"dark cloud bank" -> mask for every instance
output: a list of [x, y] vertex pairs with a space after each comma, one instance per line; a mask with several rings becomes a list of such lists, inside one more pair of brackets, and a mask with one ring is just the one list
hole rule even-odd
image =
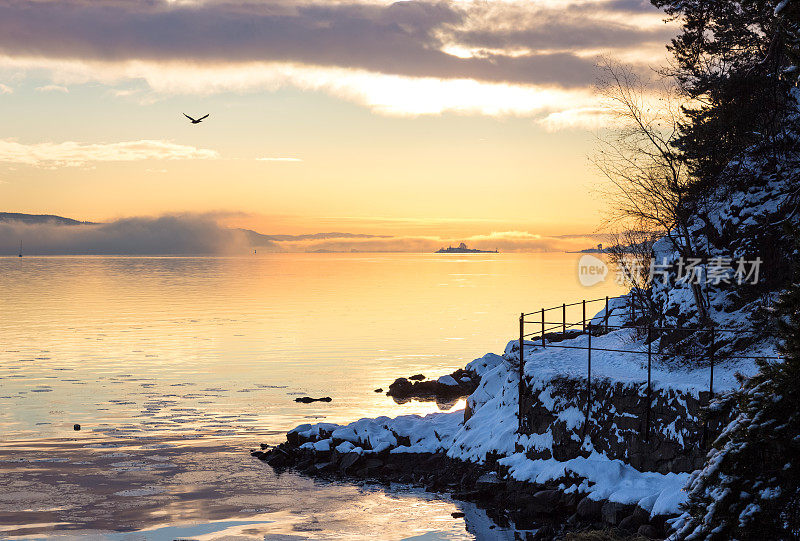
[[[431, 1], [407, 1], [387, 5], [348, 3], [316, 3], [287, 1], [171, 3], [160, 0], [70, 0], [48, 1], [11, 0], [0, 3], [0, 53], [13, 56], [110, 61], [134, 60], [208, 62], [287, 61], [312, 65], [359, 68], [382, 73], [447, 78], [471, 78], [484, 81], [579, 86], [593, 83], [594, 58], [574, 54], [580, 48], [635, 47], [643, 42], [665, 42], [669, 36], [668, 29], [642, 29], [595, 15], [602, 13], [633, 14], [656, 10], [645, 2], [623, 0], [577, 4], [564, 8], [540, 8], [533, 4], [502, 9], [487, 3], [470, 5]], [[479, 58], [461, 58], [442, 52], [443, 45], [454, 44], [491, 49]], [[516, 57], [502, 53], [502, 49], [517, 47], [548, 51]]]

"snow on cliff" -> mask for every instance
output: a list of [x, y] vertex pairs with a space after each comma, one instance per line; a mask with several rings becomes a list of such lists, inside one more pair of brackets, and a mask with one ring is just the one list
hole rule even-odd
[[[628, 504], [637, 504], [653, 514], [677, 514], [679, 504], [685, 500], [682, 490], [690, 474], [640, 472], [618, 460], [610, 460], [601, 453], [593, 452], [587, 457], [561, 462], [555, 459], [529, 460], [523, 452], [515, 452], [516, 444], [521, 443], [524, 448], [533, 444], [531, 436], [517, 435], [517, 391], [515, 373], [501, 356], [489, 354], [471, 364], [487, 365], [478, 396], [471, 400], [475, 411], [465, 423], [463, 412], [436, 413], [425, 416], [408, 415], [395, 418], [365, 418], [343, 426], [326, 423], [299, 426], [292, 431], [312, 440], [302, 445], [306, 448], [327, 450], [336, 441], [344, 440], [335, 448], [343, 453], [373, 454], [391, 449], [391, 453], [443, 453], [450, 457], [483, 464], [487, 453], [498, 453], [503, 456], [498, 463], [509, 467], [509, 475], [518, 480], [539, 483], [567, 478], [571, 473], [580, 478], [574, 485], [562, 484], [562, 490], [587, 494], [593, 499], [603, 499]], [[408, 445], [399, 445], [397, 440], [408, 438]]]
[[[470, 363], [466, 368], [482, 377], [479, 386], [467, 400], [467, 411], [416, 416], [365, 418], [343, 426], [324, 423], [300, 426], [293, 430], [308, 441], [302, 447], [325, 450], [334, 445], [339, 452], [374, 453], [443, 453], [452, 458], [475, 463], [485, 463], [488, 455], [499, 458], [498, 463], [508, 468], [508, 475], [517, 480], [536, 483], [557, 482], [562, 491], [584, 493], [592, 499], [638, 505], [653, 515], [678, 514], [680, 504], [686, 500], [685, 486], [690, 474], [641, 471], [594, 448], [591, 439], [573, 436], [582, 451], [576, 458], [558, 460], [550, 453], [540, 451], [553, 448], [553, 433], [518, 434], [518, 341], [510, 341], [503, 356], [490, 353]], [[587, 334], [543, 346], [537, 342], [525, 342], [525, 376], [528, 387], [538, 394], [538, 399], [555, 419], [554, 423], [563, 423], [569, 432], [585, 422], [584, 412], [573, 406], [553, 408], [555, 381], [569, 378], [579, 381], [587, 377]], [[645, 390], [647, 381], [647, 348], [642, 335], [632, 328], [621, 328], [592, 338], [592, 381], [605, 380]], [[658, 354], [660, 342], [653, 341], [652, 390], [671, 390], [698, 396], [709, 389], [710, 370], [707, 362], [677, 363]], [[654, 296], [674, 317], [666, 317], [666, 324], [685, 324], [691, 320], [691, 295], [689, 289], [673, 278], [670, 283], [654, 287]], [[714, 391], [720, 393], [738, 387], [737, 373], [748, 377], [756, 372], [756, 365], [753, 359], [730, 358], [717, 362], [714, 373]], [[752, 305], [740, 302], [733, 311], [725, 301], [732, 294], [730, 290], [717, 290], [711, 303], [717, 325], [740, 328], [749, 323]], [[737, 356], [775, 356], [776, 352], [772, 339], [761, 337], [736, 346]], [[623, 297], [611, 300], [607, 320], [612, 327], [628, 324], [628, 300]], [[675, 257], [663, 241], [655, 246], [657, 256]], [[742, 214], [734, 218], [719, 211], [716, 216], [720, 222], [750, 219]], [[592, 324], [601, 327], [606, 319], [605, 311], [592, 317]], [[763, 194], [755, 194], [751, 197], [765, 204]], [[629, 350], [637, 353], [622, 353], [608, 350]]]
[[[466, 368], [481, 375], [481, 384], [468, 400], [469, 416], [462, 412], [436, 413], [425, 416], [408, 415], [395, 418], [365, 418], [343, 426], [326, 423], [298, 426], [293, 432], [312, 440], [303, 445], [308, 448], [327, 448], [337, 442], [337, 451], [367, 454], [388, 451], [395, 453], [443, 453], [452, 458], [484, 464], [487, 454], [502, 456], [498, 464], [509, 467], [509, 475], [518, 480], [539, 483], [562, 480], [561, 490], [586, 494], [593, 498], [638, 505], [653, 514], [676, 514], [680, 503], [686, 501], [683, 488], [689, 477], [689, 473], [671, 473], [641, 472], [619, 460], [613, 460], [593, 448], [589, 441], [582, 443], [587, 456], [561, 461], [552, 458], [532, 460], [524, 451], [550, 446], [552, 434], [520, 435], [518, 431], [518, 355], [510, 342], [504, 356], [489, 354], [470, 363]], [[550, 380], [561, 377], [586, 378], [586, 350], [536, 346], [526, 342], [525, 371], [529, 384], [546, 389]], [[593, 350], [592, 378], [604, 378], [634, 385], [644, 385], [646, 381], [646, 356]], [[652, 374], [654, 388], [675, 388], [695, 394], [708, 389], [708, 368], [677, 370], [664, 368], [655, 362]], [[647, 351], [631, 329], [622, 329], [592, 339], [594, 348]], [[735, 373], [753, 374], [755, 368], [752, 360], [720, 365], [715, 372], [715, 390], [732, 389], [736, 384]], [[583, 422], [583, 413], [573, 407], [557, 414], [569, 426], [576, 426]], [[558, 344], [585, 348], [588, 336], [578, 337]], [[761, 354], [775, 354], [770, 348]]]

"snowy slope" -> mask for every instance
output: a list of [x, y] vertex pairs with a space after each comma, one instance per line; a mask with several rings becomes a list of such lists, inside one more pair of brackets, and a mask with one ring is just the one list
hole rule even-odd
[[[540, 484], [556, 482], [564, 493], [576, 492], [594, 499], [637, 505], [653, 515], [676, 515], [686, 498], [684, 489], [690, 474], [640, 471], [621, 460], [612, 458], [594, 447], [591, 438], [580, 439], [576, 434], [584, 422], [584, 412], [573, 406], [566, 406], [555, 397], [556, 380], [585, 380], [587, 373], [587, 355], [586, 348], [590, 337], [583, 335], [544, 347], [527, 341], [525, 347], [525, 375], [528, 388], [537, 394], [537, 399], [553, 417], [552, 425], [560, 423], [577, 441], [581, 456], [558, 461], [551, 452], [554, 446], [552, 430], [536, 434], [518, 434], [518, 353], [516, 340], [509, 343], [503, 356], [488, 354], [470, 363], [466, 368], [481, 376], [480, 385], [468, 399], [466, 411], [416, 416], [365, 418], [346, 425], [321, 424], [300, 426], [292, 431], [303, 443], [301, 447], [323, 451], [335, 448], [339, 453], [353, 452], [362, 455], [381, 453], [441, 453], [455, 459], [482, 464], [486, 463], [487, 455], [500, 457], [498, 462], [513, 479]], [[592, 377], [594, 382], [605, 381], [639, 389], [642, 394], [647, 382], [647, 346], [633, 329], [625, 328], [592, 338]], [[701, 362], [680, 368], [656, 355], [652, 370], [652, 387], [685, 401], [685, 394], [697, 397], [709, 387], [709, 367]], [[730, 359], [715, 366], [714, 388], [718, 394], [738, 387], [736, 374], [751, 375], [756, 371], [755, 361], [748, 359]], [[616, 299], [610, 305], [610, 325], [626, 324], [625, 299]], [[771, 341], [760, 340], [738, 355], [777, 355]], [[686, 302], [685, 293], [679, 293], [677, 288], [670, 302]], [[682, 446], [683, 438], [673, 422], [672, 437]], [[731, 326], [741, 324], [735, 312], [726, 319]], [[611, 352], [602, 349], [632, 350], [639, 354]], [[592, 319], [598, 324], [604, 319], [601, 312]], [[652, 351], [659, 351], [657, 341]]]

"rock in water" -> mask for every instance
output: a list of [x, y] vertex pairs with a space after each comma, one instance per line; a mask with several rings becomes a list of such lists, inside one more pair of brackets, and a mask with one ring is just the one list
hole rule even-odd
[[300, 403], [323, 402], [331, 402], [332, 398], [330, 397], [314, 398], [306, 396], [304, 397], [299, 397], [294, 400]]
[[74, 424], [73, 426], [73, 430], [76, 431], [82, 430], [81, 429], [81, 425], [79, 424]]
[[458, 398], [468, 396], [476, 389], [480, 379], [474, 374], [460, 368], [453, 373], [434, 380], [427, 380], [423, 374], [417, 374], [408, 378], [397, 378], [389, 387], [387, 395], [393, 397], [397, 402], [401, 403], [413, 398], [420, 400], [435, 400], [442, 403], [455, 402]]

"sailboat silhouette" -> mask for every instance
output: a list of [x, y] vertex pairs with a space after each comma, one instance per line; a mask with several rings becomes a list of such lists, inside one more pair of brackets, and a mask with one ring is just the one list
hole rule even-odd
[[21, 258], [23, 257], [22, 246], [22, 240], [20, 240], [20, 245], [18, 257]]

